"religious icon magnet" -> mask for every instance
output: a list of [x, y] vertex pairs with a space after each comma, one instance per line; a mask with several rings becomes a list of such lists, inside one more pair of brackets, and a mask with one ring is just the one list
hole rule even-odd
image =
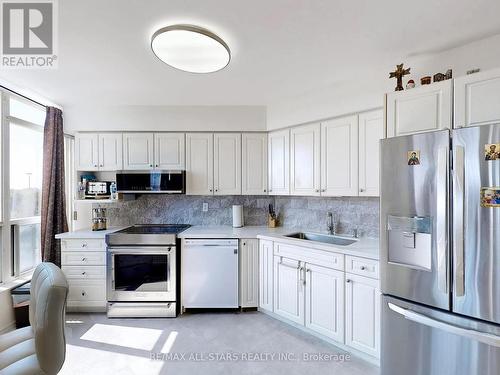
[[493, 207], [500, 208], [500, 187], [483, 187], [480, 192], [481, 196], [481, 206], [484, 207]]
[[407, 157], [408, 165], [412, 166], [419, 165], [420, 165], [420, 151], [418, 150], [407, 151]]
[[496, 143], [498, 144], [486, 144], [484, 148], [485, 156], [485, 160], [488, 161], [500, 160], [500, 143]]

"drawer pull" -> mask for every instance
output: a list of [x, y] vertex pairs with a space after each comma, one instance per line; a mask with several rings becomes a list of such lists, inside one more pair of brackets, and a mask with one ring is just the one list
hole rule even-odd
[[85, 296], [86, 294], [85, 290], [84, 292], [83, 290], [81, 293], [82, 296]]
[[86, 243], [82, 243], [81, 247], [84, 248], [85, 248], [89, 245]]
[[362, 270], [366, 270], [366, 266], [361, 266], [360, 269]]
[[86, 272], [82, 272], [82, 275], [86, 275]]
[[83, 260], [81, 261], [87, 261], [87, 258], [85, 257], [81, 259]]

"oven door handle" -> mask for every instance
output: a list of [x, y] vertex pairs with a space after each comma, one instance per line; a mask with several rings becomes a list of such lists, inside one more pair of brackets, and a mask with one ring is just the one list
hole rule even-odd
[[176, 248], [173, 246], [150, 246], [146, 248], [132, 247], [108, 247], [108, 251], [112, 254], [162, 254], [171, 253]]

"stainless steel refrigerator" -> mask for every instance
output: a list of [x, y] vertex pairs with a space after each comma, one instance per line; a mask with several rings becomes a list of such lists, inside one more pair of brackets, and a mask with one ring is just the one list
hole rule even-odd
[[381, 243], [382, 345], [381, 366], [383, 375], [500, 375], [500, 124], [390, 138], [381, 142]]

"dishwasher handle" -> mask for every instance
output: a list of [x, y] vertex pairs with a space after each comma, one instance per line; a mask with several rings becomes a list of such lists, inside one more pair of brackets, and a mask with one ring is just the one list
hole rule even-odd
[[238, 248], [238, 240], [236, 239], [188, 239], [184, 240], [184, 242], [185, 247], [191, 246], [204, 247], [233, 247]]

